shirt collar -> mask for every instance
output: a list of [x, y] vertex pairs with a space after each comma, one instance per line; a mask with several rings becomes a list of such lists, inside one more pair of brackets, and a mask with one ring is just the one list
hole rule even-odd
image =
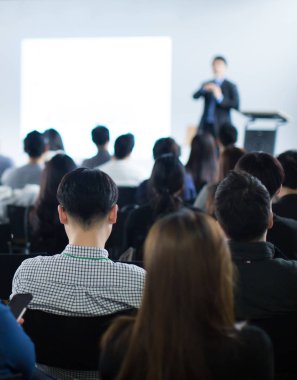
[[274, 245], [268, 242], [242, 242], [230, 241], [229, 246], [232, 254], [232, 258], [236, 261], [259, 261], [267, 259], [273, 259], [275, 253], [275, 249]]
[[108, 259], [108, 253], [106, 249], [95, 247], [84, 246], [80, 246], [68, 244], [62, 253], [65, 254], [83, 258], [104, 258]]

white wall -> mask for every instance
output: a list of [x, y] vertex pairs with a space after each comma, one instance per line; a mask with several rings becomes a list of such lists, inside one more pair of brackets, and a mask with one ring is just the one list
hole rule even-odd
[[[224, 54], [230, 63], [229, 68], [229, 77], [239, 85], [242, 109], [282, 110], [292, 116], [292, 122], [280, 130], [277, 145], [277, 152], [296, 147], [297, 131], [296, 123], [297, 117], [297, 82], [296, 78], [297, 54], [295, 43], [297, 32], [297, 2], [292, 0], [122, 0], [0, 0], [0, 144], [2, 152], [17, 157], [19, 134], [20, 112], [20, 43], [23, 38], [126, 36], [171, 36], [173, 43], [172, 100], [172, 134], [182, 143], [184, 139], [186, 126], [197, 121], [201, 111], [201, 104], [193, 101], [190, 96], [203, 79], [210, 77], [209, 63], [214, 54]], [[243, 118], [236, 117], [236, 120], [242, 131]]]

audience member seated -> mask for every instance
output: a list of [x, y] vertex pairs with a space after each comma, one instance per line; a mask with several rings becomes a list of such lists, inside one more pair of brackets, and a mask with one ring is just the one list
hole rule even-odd
[[[226, 177], [229, 171], [233, 170], [238, 161], [246, 152], [242, 149], [231, 145], [228, 146], [221, 152], [219, 160], [219, 181]], [[214, 216], [214, 205], [213, 207], [214, 200], [214, 196], [218, 183], [214, 184], [206, 185], [203, 187], [195, 201], [194, 206], [198, 208], [203, 211], [207, 212], [209, 215]]]
[[[108, 175], [98, 170], [79, 168], [65, 175], [60, 183], [57, 194], [59, 204], [58, 209], [60, 221], [65, 226], [65, 230], [69, 239], [69, 244], [61, 254], [50, 256], [40, 256], [25, 260], [17, 270], [13, 280], [12, 293], [30, 293], [34, 296], [29, 308], [41, 310], [58, 315], [85, 316], [108, 315], [123, 310], [139, 307], [144, 283], [145, 273], [143, 269], [133, 265], [121, 263], [115, 263], [108, 258], [108, 252], [103, 248], [116, 220], [118, 191], [116, 185]], [[47, 373], [53, 373], [52, 367]], [[60, 369], [56, 371], [60, 373]]]
[[273, 226], [270, 195], [264, 185], [256, 178], [245, 172], [237, 172], [233, 171], [219, 184], [215, 198], [215, 208], [218, 221], [230, 241], [230, 247], [233, 259], [238, 271], [237, 285], [235, 290], [236, 298], [235, 305], [237, 320], [267, 318], [297, 311], [297, 261], [289, 261], [275, 257], [275, 247], [266, 241], [267, 230]]
[[170, 380], [175, 379], [252, 380], [273, 380], [273, 362], [272, 345], [267, 335], [260, 329], [243, 324], [239, 326], [235, 325], [233, 302], [233, 277], [230, 253], [224, 237], [216, 222], [209, 217], [198, 214], [188, 210], [181, 211], [167, 216], [157, 222], [150, 231], [145, 244], [145, 266], [148, 271], [144, 293], [140, 309], [136, 317], [122, 317], [114, 321], [102, 340], [102, 351], [100, 363], [100, 380], [125, 379]]
[[137, 187], [146, 177], [145, 173], [140, 166], [136, 164], [131, 157], [132, 152], [135, 144], [135, 140], [133, 134], [127, 133], [129, 134], [122, 135], [117, 138], [114, 145], [114, 157], [108, 162], [100, 166], [100, 170], [106, 173], [113, 179], [117, 186], [122, 187]]
[[108, 147], [110, 139], [110, 137], [109, 130], [104, 126], [97, 126], [92, 130], [91, 135], [93, 143], [96, 145], [97, 150], [97, 154], [91, 158], [87, 159], [86, 159], [82, 162], [82, 166], [88, 168], [92, 169], [96, 167], [104, 164], [109, 161], [111, 157], [108, 151]]
[[[234, 170], [241, 170], [245, 171], [259, 179], [267, 189], [271, 197], [271, 201], [279, 194], [284, 178], [284, 172], [280, 162], [271, 155], [263, 152], [253, 152], [245, 155], [239, 160]], [[267, 241], [271, 242], [280, 250], [276, 252], [276, 256], [292, 259], [297, 259], [297, 221], [287, 218], [281, 217], [274, 213], [273, 222], [273, 227], [267, 232]]]
[[5, 170], [10, 168], [14, 166], [12, 159], [3, 155], [0, 154], [0, 178]]
[[30, 213], [29, 221], [30, 229], [31, 251], [36, 252], [59, 253], [65, 248], [68, 243], [68, 239], [63, 225], [60, 223], [57, 211], [58, 203], [56, 195], [59, 184], [65, 174], [77, 168], [72, 158], [64, 154], [56, 154], [51, 160], [47, 162], [41, 178], [41, 185], [39, 195], [34, 207]]
[[[168, 137], [166, 138], [161, 138], [156, 141], [153, 148], [153, 156], [154, 160], [165, 154], [172, 154], [178, 158], [180, 157], [181, 151], [180, 147], [172, 137]], [[189, 173], [185, 172], [184, 183], [184, 188], [183, 199], [188, 202], [192, 203], [196, 196], [196, 190], [193, 181], [192, 177]], [[141, 183], [137, 190], [136, 199], [136, 204], [144, 204], [148, 202], [150, 198], [149, 189], [149, 178]]]
[[5, 171], [2, 176], [1, 181], [3, 185], [8, 186], [14, 189], [22, 189], [25, 185], [30, 184], [35, 184], [39, 185], [42, 170], [42, 166], [44, 161], [44, 154], [46, 149], [46, 145], [42, 134], [36, 131], [33, 131], [28, 134], [24, 140], [24, 151], [28, 154], [29, 158], [29, 162], [25, 165], [17, 168], [12, 168]]
[[46, 143], [47, 149], [46, 153], [45, 154], [45, 161], [48, 161], [57, 154], [64, 154], [64, 146], [61, 135], [60, 135], [58, 131], [54, 129], [48, 129], [44, 131], [43, 135]]
[[211, 134], [206, 133], [204, 134], [197, 134], [193, 139], [191, 145], [191, 150], [189, 158], [187, 164], [185, 165], [187, 172], [192, 176], [196, 189], [198, 195], [200, 191], [206, 184], [211, 184], [217, 181], [218, 172], [217, 151], [215, 141]]
[[150, 228], [157, 219], [169, 213], [176, 211], [184, 206], [182, 199], [184, 180], [184, 168], [176, 156], [169, 154], [158, 157], [155, 162], [149, 184], [151, 195], [150, 202], [133, 210], [127, 219], [124, 236], [125, 238], [124, 248], [127, 249], [131, 247], [135, 249], [135, 260], [142, 260], [143, 256], [143, 244]]
[[34, 346], [29, 337], [25, 333], [22, 328], [18, 323], [8, 307], [1, 303], [0, 304], [0, 378], [5, 377], [12, 376], [16, 374], [22, 374], [24, 380], [28, 380], [32, 378], [32, 376], [35, 364], [35, 355]]
[[236, 144], [238, 137], [238, 133], [237, 128], [232, 125], [228, 124], [224, 124], [220, 127], [218, 135], [218, 144], [221, 152], [227, 147], [233, 146]]
[[279, 199], [276, 203], [273, 204], [273, 211], [278, 215], [288, 218], [292, 218], [297, 220], [297, 151], [286, 151], [277, 157], [281, 164], [284, 170], [285, 176], [283, 184], [281, 189], [278, 195]]

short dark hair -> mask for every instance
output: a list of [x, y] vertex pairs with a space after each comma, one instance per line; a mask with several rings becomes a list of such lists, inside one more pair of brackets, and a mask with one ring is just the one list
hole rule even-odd
[[238, 132], [235, 126], [232, 125], [228, 123], [224, 124], [220, 127], [218, 135], [219, 140], [224, 147], [231, 145], [233, 145], [237, 142], [238, 136]]
[[134, 135], [130, 133], [119, 136], [116, 140], [114, 146], [114, 154], [117, 159], [122, 159], [128, 156], [132, 151], [134, 147], [135, 141]]
[[106, 143], [110, 141], [110, 136], [108, 128], [104, 127], [106, 126], [98, 125], [91, 131], [92, 141], [98, 146], [102, 146], [106, 144]]
[[295, 150], [288, 150], [278, 156], [277, 158], [281, 164], [284, 170], [285, 177], [282, 185], [291, 189], [297, 189], [297, 151]]
[[179, 157], [181, 153], [180, 147], [174, 139], [170, 137], [165, 137], [167, 138], [161, 138], [156, 141], [153, 148], [153, 156], [154, 160], [165, 154], [172, 154], [177, 157]]
[[113, 180], [105, 173], [97, 169], [78, 168], [67, 174], [63, 178], [58, 188], [57, 197], [59, 204], [74, 218], [78, 220], [80, 224], [87, 228], [91, 226], [94, 222], [104, 218], [116, 203], [118, 198], [118, 190]]
[[227, 176], [219, 185], [215, 194], [215, 214], [221, 226], [225, 232], [232, 240], [239, 241], [249, 241], [260, 238], [268, 228], [270, 212], [270, 197], [268, 192], [264, 185], [255, 177], [245, 172], [238, 172], [232, 171]]
[[46, 146], [43, 134], [35, 130], [29, 133], [28, 133], [24, 140], [24, 151], [32, 158], [39, 158], [45, 151]]
[[244, 155], [237, 163], [235, 167], [235, 170], [245, 171], [254, 176], [258, 178], [264, 185], [267, 189], [269, 193], [271, 198], [275, 195], [280, 188], [284, 180], [284, 171], [279, 161], [271, 155], [267, 153], [263, 152], [252, 152]]
[[219, 60], [224, 62], [225, 64], [226, 65], [227, 65], [227, 61], [225, 57], [220, 55], [218, 55], [214, 57], [212, 61], [213, 64], [214, 62]]

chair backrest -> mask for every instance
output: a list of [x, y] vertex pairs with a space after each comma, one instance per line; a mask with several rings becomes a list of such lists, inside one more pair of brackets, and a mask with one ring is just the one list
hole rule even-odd
[[28, 226], [29, 222], [29, 214], [31, 207], [18, 206], [14, 205], [7, 205], [7, 216], [9, 220], [10, 229], [12, 236], [12, 241], [13, 251], [20, 252], [29, 253], [29, 245], [30, 247], [29, 238], [29, 230]]
[[293, 379], [297, 378], [297, 338], [297, 313], [291, 313], [286, 315], [273, 317], [265, 319], [255, 319], [250, 321], [252, 324], [257, 326], [264, 330], [269, 336], [273, 344], [274, 354], [275, 370], [276, 374], [286, 373], [294, 376]]
[[135, 204], [136, 202], [136, 197], [137, 187], [125, 187], [121, 186], [123, 187], [118, 187], [119, 193], [118, 202], [119, 209], [127, 205]]
[[0, 224], [0, 253], [6, 253], [10, 251], [12, 240], [12, 238], [9, 224]]
[[28, 309], [25, 315], [24, 329], [35, 344], [37, 363], [53, 367], [75, 370], [84, 370], [93, 371], [98, 369], [98, 363], [100, 352], [100, 346], [99, 344], [101, 337], [115, 317], [122, 315], [131, 315], [137, 311], [133, 309], [124, 310], [117, 313], [102, 316], [90, 317], [78, 317], [57, 315], [37, 310]]

